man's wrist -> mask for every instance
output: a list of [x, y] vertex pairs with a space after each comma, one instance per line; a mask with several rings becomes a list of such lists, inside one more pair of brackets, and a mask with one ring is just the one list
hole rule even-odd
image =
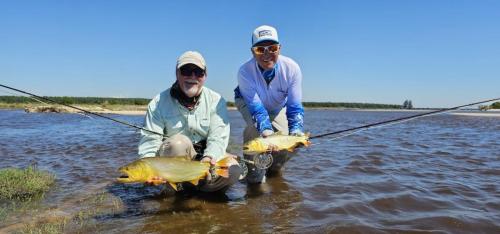
[[208, 155], [204, 155], [201, 159], [202, 160], [206, 158], [209, 158], [211, 162], [212, 159], [213, 161], [213, 157]]

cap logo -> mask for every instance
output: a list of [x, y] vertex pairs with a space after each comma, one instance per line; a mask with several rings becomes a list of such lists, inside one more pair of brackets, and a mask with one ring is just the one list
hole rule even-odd
[[264, 31], [259, 31], [259, 37], [268, 36], [272, 36], [272, 31], [270, 30], [262, 30]]

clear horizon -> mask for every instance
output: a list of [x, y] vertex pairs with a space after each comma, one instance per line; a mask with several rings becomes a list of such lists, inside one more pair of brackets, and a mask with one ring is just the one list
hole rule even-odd
[[[394, 104], [400, 105], [407, 99], [412, 100], [414, 107], [448, 107], [500, 97], [500, 3], [496, 1], [458, 1], [444, 0], [440, 1], [263, 1], [242, 2], [224, 1], [211, 2], [199, 1], [167, 2], [153, 1], [142, 3], [127, 1], [87, 1], [83, 2], [59, 1], [20, 1], [0, 3], [1, 52], [0, 57], [0, 83], [45, 96], [77, 96], [151, 98], [171, 85], [175, 78], [174, 69], [176, 58], [185, 50], [197, 50], [203, 54], [208, 63], [208, 75], [206, 86], [220, 93], [229, 101], [233, 101], [233, 90], [236, 85], [236, 73], [240, 65], [250, 58], [250, 40], [253, 29], [264, 23], [276, 27], [283, 47], [282, 54], [295, 60], [301, 67], [304, 77], [303, 86], [304, 102], [348, 102]], [[0, 88], [0, 95], [9, 95], [4, 88]]]

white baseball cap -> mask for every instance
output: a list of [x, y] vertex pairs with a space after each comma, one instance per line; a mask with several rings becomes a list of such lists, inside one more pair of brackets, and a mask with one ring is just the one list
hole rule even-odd
[[266, 25], [264, 25], [257, 27], [254, 31], [252, 37], [252, 46], [253, 46], [258, 43], [264, 41], [273, 41], [277, 43], [279, 43], [277, 31], [276, 29], [270, 26]]
[[203, 57], [199, 52], [193, 51], [187, 51], [181, 55], [177, 60], [177, 66], [176, 64], [177, 69], [187, 64], [193, 64], [199, 67], [204, 70], [206, 70], [206, 65], [205, 61]]

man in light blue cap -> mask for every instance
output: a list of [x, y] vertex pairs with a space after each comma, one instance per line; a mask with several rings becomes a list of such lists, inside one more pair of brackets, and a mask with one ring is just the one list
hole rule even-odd
[[[281, 44], [278, 39], [277, 30], [270, 26], [264, 25], [255, 29], [252, 35], [252, 44], [251, 51], [254, 57], [242, 65], [238, 72], [238, 86], [235, 90], [235, 104], [248, 125], [244, 131], [244, 143], [260, 136], [267, 137], [277, 132], [294, 135], [303, 135], [303, 124], [304, 110], [302, 104], [302, 73], [297, 63], [290, 58], [280, 55]], [[265, 176], [280, 171], [283, 165], [289, 158], [286, 152], [277, 152], [272, 147], [273, 154], [273, 163], [270, 168], [266, 170], [257, 168], [251, 164], [247, 164], [249, 171], [247, 177], [247, 183], [260, 183], [265, 182]], [[245, 159], [252, 159], [251, 155], [245, 155]]]

